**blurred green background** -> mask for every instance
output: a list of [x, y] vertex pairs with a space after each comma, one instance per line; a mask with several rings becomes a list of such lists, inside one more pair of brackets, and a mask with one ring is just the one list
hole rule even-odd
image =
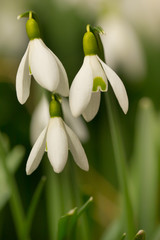
[[[93, 196], [93, 203], [79, 222], [77, 229], [80, 235], [77, 239], [104, 239], [116, 240], [117, 235], [126, 231], [123, 225], [120, 230], [112, 229], [116, 236], [108, 237], [108, 233], [112, 228], [112, 224], [119, 220], [121, 215], [121, 206], [119, 202], [120, 194], [119, 184], [113, 150], [107, 111], [103, 93], [99, 112], [93, 121], [87, 124], [90, 137], [88, 141], [83, 144], [89, 161], [90, 171], [86, 174], [74, 164], [71, 156], [63, 173], [56, 175], [49, 164], [46, 155], [38, 169], [30, 176], [26, 176], [25, 169], [27, 158], [31, 149], [30, 136], [30, 122], [32, 114], [41, 96], [41, 89], [36, 82], [32, 80], [31, 93], [29, 99], [25, 105], [20, 105], [17, 99], [15, 89], [15, 79], [18, 66], [28, 44], [28, 40], [25, 30], [26, 19], [19, 20], [15, 19], [19, 14], [31, 9], [35, 11], [39, 17], [42, 37], [47, 46], [55, 53], [62, 62], [67, 72], [70, 84], [83, 63], [82, 39], [87, 24], [96, 25], [100, 24], [107, 34], [102, 37], [108, 64], [112, 63], [112, 66], [124, 82], [129, 98], [129, 111], [126, 116], [122, 112], [110, 88], [113, 109], [117, 112], [119, 124], [126, 156], [128, 169], [128, 181], [135, 217], [135, 234], [142, 227], [151, 238], [156, 240], [160, 222], [159, 209], [159, 191], [160, 187], [159, 180], [160, 139], [159, 135], [160, 131], [160, 102], [159, 98], [160, 94], [160, 6], [159, 2], [148, 0], [148, 3], [133, 1], [89, 0], [85, 1], [75, 0], [29, 0], [25, 1], [15, 0], [0, 0], [0, 98], [0, 133], [7, 135], [11, 150], [17, 145], [24, 145], [25, 155], [15, 175], [25, 211], [27, 210], [36, 187], [42, 175], [47, 176], [47, 180], [36, 211], [31, 231], [31, 239], [53, 239], [55, 232], [58, 218], [76, 206], [80, 207], [89, 197]], [[6, 202], [0, 210], [0, 239], [17, 239], [13, 220], [8, 202]], [[114, 36], [105, 42], [111, 35], [111, 29], [115, 29]], [[108, 50], [107, 45], [112, 50], [117, 49], [117, 54]], [[156, 208], [149, 211], [151, 205]], [[156, 212], [156, 216], [152, 217], [152, 212]], [[154, 226], [147, 227], [149, 222]], [[49, 213], [53, 212], [53, 220]], [[146, 205], [143, 210], [142, 204]], [[152, 194], [151, 203], [149, 199]], [[153, 185], [151, 183], [154, 178]]]

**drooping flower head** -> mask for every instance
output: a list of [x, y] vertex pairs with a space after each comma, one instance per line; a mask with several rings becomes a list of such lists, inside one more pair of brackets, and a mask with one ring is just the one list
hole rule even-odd
[[69, 96], [69, 88], [67, 75], [65, 70], [61, 62], [51, 50], [46, 46], [42, 40], [38, 24], [36, 15], [31, 11], [18, 16], [18, 19], [22, 17], [29, 17], [29, 18], [26, 24], [26, 28], [27, 34], [30, 40], [26, 51], [21, 61], [17, 72], [16, 79], [16, 87], [17, 97], [20, 103], [23, 105], [28, 98], [30, 93], [31, 75], [32, 75], [39, 85], [51, 92], [55, 91], [63, 96]]
[[109, 81], [120, 105], [125, 114], [127, 113], [128, 109], [128, 99], [126, 91], [124, 86], [121, 80], [115, 72], [106, 64], [102, 61], [103, 55], [102, 45], [98, 43], [100, 40], [99, 34], [95, 34], [91, 29], [91, 27], [87, 24], [87, 31], [84, 35], [83, 40], [83, 48], [85, 56], [84, 59], [83, 64], [81, 68], [75, 77], [72, 83], [70, 90], [70, 94], [69, 98], [70, 102], [70, 106], [73, 116], [77, 117], [82, 114], [86, 121], [90, 121], [94, 118], [98, 111], [100, 103], [101, 92], [106, 92], [108, 89], [108, 81]]
[[[30, 126], [30, 136], [31, 144], [33, 145], [41, 132], [45, 127], [47, 125], [50, 118], [49, 109], [49, 102], [45, 94], [43, 94], [40, 101], [36, 107], [35, 108], [32, 115]], [[86, 124], [84, 120], [81, 116], [77, 118], [73, 117], [69, 105], [69, 100], [63, 97], [61, 99], [61, 104], [63, 116], [63, 118], [65, 122], [76, 134], [82, 143], [88, 141], [89, 137], [89, 132]]]
[[68, 157], [68, 150], [70, 150], [75, 161], [78, 166], [84, 170], [88, 172], [89, 167], [87, 158], [84, 150], [77, 136], [71, 129], [63, 120], [60, 99], [58, 95], [53, 95], [49, 106], [50, 118], [48, 122], [43, 130], [40, 134], [33, 147], [29, 156], [26, 167], [26, 174], [30, 174], [37, 168], [40, 163], [42, 158], [45, 151], [47, 151], [48, 158], [55, 172], [60, 173], [63, 169], [67, 161]]

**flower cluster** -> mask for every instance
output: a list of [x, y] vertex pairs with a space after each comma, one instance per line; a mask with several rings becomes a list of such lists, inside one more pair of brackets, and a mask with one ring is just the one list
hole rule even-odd
[[[28, 159], [26, 169], [27, 174], [31, 174], [39, 165], [45, 151], [47, 152], [49, 160], [55, 172], [59, 173], [62, 171], [66, 163], [68, 156], [68, 149], [70, 150], [77, 165], [81, 168], [86, 171], [89, 169], [88, 161], [84, 150], [79, 139], [73, 131], [64, 121], [62, 111], [65, 112], [67, 108], [68, 114], [64, 113], [64, 119], [71, 119], [69, 115], [72, 115], [71, 125], [76, 126], [74, 123], [76, 118], [82, 115], [86, 121], [90, 121], [96, 116], [100, 104], [101, 92], [107, 92], [108, 88], [108, 80], [111, 85], [118, 101], [125, 114], [128, 112], [128, 97], [124, 86], [121, 80], [115, 72], [105, 63], [101, 57], [99, 44], [97, 40], [96, 35], [89, 25], [87, 25], [87, 31], [84, 35], [83, 40], [83, 47], [85, 56], [83, 64], [73, 81], [69, 92], [69, 86], [66, 72], [61, 62], [50, 49], [46, 46], [41, 38], [39, 27], [35, 14], [30, 12], [20, 15], [19, 19], [24, 16], [29, 18], [26, 24], [26, 30], [30, 40], [26, 51], [21, 61], [17, 72], [16, 81], [16, 87], [17, 97], [20, 103], [24, 104], [28, 98], [30, 93], [31, 75], [32, 75], [39, 85], [52, 93], [52, 100], [47, 106], [49, 107], [49, 111], [45, 111], [46, 117], [40, 134], [38, 129], [38, 137], [34, 144]], [[69, 102], [70, 106], [67, 104], [61, 106], [62, 98], [69, 96]]]

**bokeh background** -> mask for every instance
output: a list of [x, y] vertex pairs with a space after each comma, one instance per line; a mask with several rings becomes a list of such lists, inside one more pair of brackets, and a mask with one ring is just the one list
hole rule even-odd
[[[117, 237], [108, 238], [108, 235], [112, 227], [122, 214], [119, 199], [121, 194], [115, 161], [114, 157], [107, 112], [103, 94], [99, 113], [93, 121], [87, 124], [89, 139], [83, 143], [90, 165], [90, 171], [86, 174], [75, 165], [71, 156], [63, 173], [58, 175], [54, 174], [45, 156], [39, 168], [30, 176], [26, 176], [25, 169], [27, 158], [31, 149], [30, 134], [30, 123], [32, 114], [42, 95], [42, 90], [34, 80], [32, 80], [31, 93], [29, 99], [25, 105], [20, 105], [17, 99], [15, 89], [15, 81], [17, 69], [28, 43], [25, 27], [26, 19], [16, 20], [19, 14], [31, 9], [36, 12], [39, 17], [42, 37], [47, 46], [59, 57], [66, 69], [70, 84], [81, 66], [83, 61], [82, 38], [88, 23], [94, 26], [100, 25], [106, 33], [102, 37], [107, 64], [115, 70], [124, 82], [129, 98], [129, 111], [125, 117], [114, 96], [112, 96], [112, 105], [117, 114], [128, 166], [128, 178], [134, 209], [136, 230], [143, 228], [150, 237], [156, 234], [160, 222], [159, 209], [160, 200], [159, 195], [160, 186], [159, 181], [160, 139], [159, 135], [160, 131], [160, 41], [160, 4], [159, 0], [69, 0], [29, 0], [25, 1], [15, 0], [0, 0], [0, 132], [8, 137], [9, 144], [11, 149], [18, 145], [22, 145], [25, 150], [25, 155], [15, 175], [24, 208], [26, 212], [37, 184], [43, 175], [47, 176], [46, 184], [37, 208], [31, 232], [31, 239], [55, 239], [57, 222], [59, 217], [76, 206], [81, 206], [91, 195], [94, 199], [93, 203], [79, 222], [77, 229], [80, 239], [108, 239], [113, 240]], [[7, 200], [0, 209], [0, 239], [17, 239], [13, 219]], [[147, 194], [153, 196], [151, 204], [144, 193], [150, 190], [149, 185], [153, 178], [154, 191]], [[152, 220], [150, 215], [142, 216], [150, 206], [154, 206], [150, 213], [156, 212]], [[121, 226], [119, 231], [113, 228], [113, 232], [118, 234], [125, 232], [125, 226]], [[138, 176], [138, 169], [142, 170]], [[145, 205], [143, 212], [141, 206]], [[138, 179], [139, 175], [144, 177]]]

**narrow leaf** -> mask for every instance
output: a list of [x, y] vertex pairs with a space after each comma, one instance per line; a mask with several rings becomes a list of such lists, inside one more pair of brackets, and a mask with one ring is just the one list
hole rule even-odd
[[[3, 152], [5, 156], [5, 162], [6, 160], [7, 167], [10, 172], [14, 174], [18, 168], [24, 156], [25, 151], [23, 147], [21, 146], [20, 145], [15, 147], [7, 154], [7, 151], [9, 151], [8, 146], [8, 141], [3, 139], [4, 140], [0, 139], [3, 141], [4, 146], [1, 145]], [[5, 169], [4, 168], [2, 162], [0, 161], [0, 210], [2, 209], [8, 200], [11, 194], [10, 188], [8, 182]], [[0, 160], [1, 160], [4, 156], [0, 156]]]
[[136, 235], [134, 239], [135, 240], [145, 240], [145, 232], [142, 230], [140, 230]]
[[88, 201], [79, 209], [77, 207], [68, 212], [68, 213], [60, 218], [58, 226], [58, 240], [64, 240], [68, 239], [68, 240], [72, 238], [74, 239], [73, 236], [75, 236], [75, 229], [77, 221], [80, 216], [89, 206], [93, 199], [93, 197], [90, 197]]
[[9, 152], [9, 150], [10, 146], [8, 137], [6, 136], [8, 135], [2, 134], [0, 131], [0, 144], [1, 152], [2, 150], [5, 155]]
[[29, 234], [31, 228], [35, 212], [37, 206], [42, 192], [46, 179], [47, 178], [43, 176], [40, 181], [33, 196], [28, 212], [26, 220], [26, 228]]
[[24, 156], [25, 152], [25, 150], [23, 146], [19, 145], [18, 145], [14, 147], [9, 153], [6, 158], [7, 165], [9, 170], [13, 173], [17, 170]]
[[87, 210], [87, 209], [93, 201], [93, 197], [91, 196], [88, 200], [77, 212], [77, 213], [78, 218], [83, 212]]
[[69, 235], [72, 230], [72, 228], [74, 225], [76, 221], [77, 215], [77, 208], [74, 208], [65, 215], [60, 218], [58, 225], [58, 240], [63, 240], [68, 238], [67, 236]]
[[133, 196], [135, 205], [135, 209], [137, 209], [137, 214], [139, 222], [138, 225], [147, 230], [147, 235], [150, 239], [155, 228], [157, 220], [158, 208], [158, 201], [157, 203], [158, 195], [158, 180], [159, 182], [158, 173], [158, 158], [156, 142], [156, 134], [157, 130], [156, 119], [156, 114], [154, 110], [152, 102], [148, 98], [144, 98], [140, 101], [139, 105], [136, 122], [136, 128], [134, 154], [133, 153], [132, 164], [133, 179], [132, 186], [133, 190], [132, 193], [134, 192]]

